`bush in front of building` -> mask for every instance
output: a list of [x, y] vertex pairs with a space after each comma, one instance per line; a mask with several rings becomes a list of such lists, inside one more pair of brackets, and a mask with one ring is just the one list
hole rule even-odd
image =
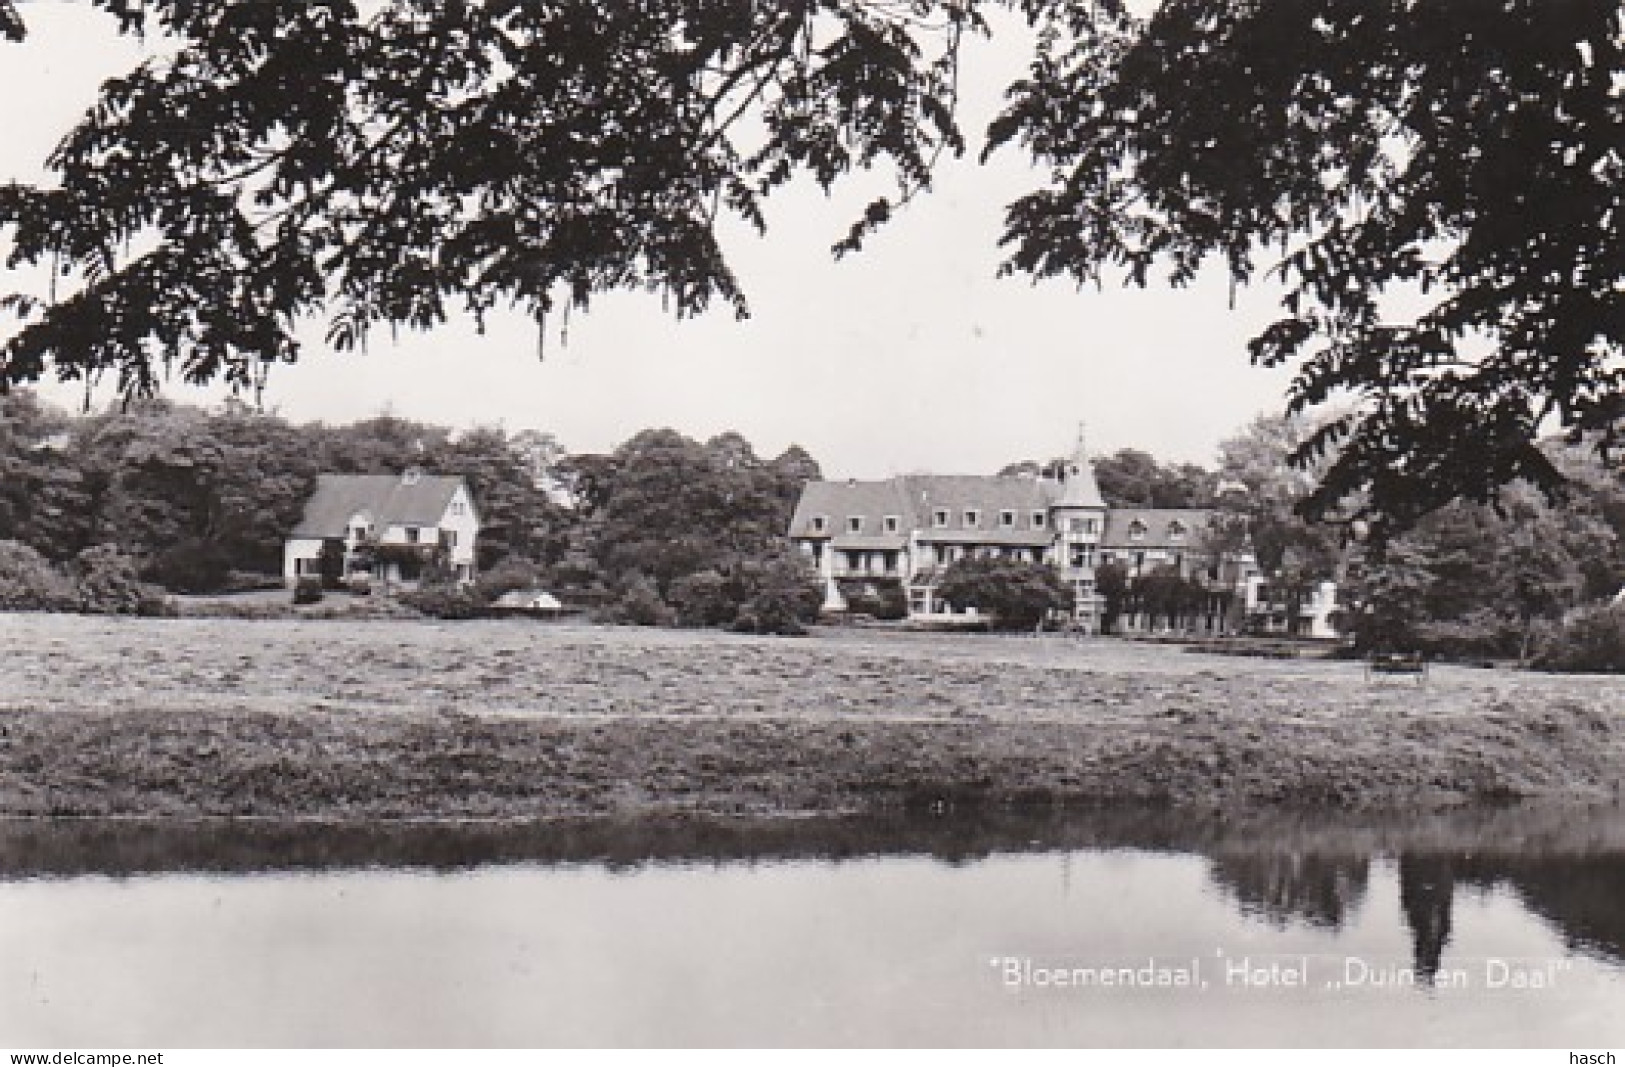
[[475, 581], [474, 588], [479, 598], [486, 604], [494, 603], [507, 593], [537, 588], [541, 582], [541, 570], [533, 561], [517, 557], [509, 556], [480, 571]]
[[807, 632], [806, 627], [817, 618], [823, 597], [821, 585], [815, 573], [799, 558], [785, 556], [766, 561], [743, 564], [738, 577], [740, 585], [747, 594], [730, 626], [734, 631], [799, 637]]
[[1040, 563], [995, 557], [966, 557], [949, 565], [937, 587], [937, 593], [944, 600], [960, 609], [974, 607], [979, 614], [992, 615], [995, 625], [1003, 629], [1032, 629], [1052, 612], [1069, 610], [1073, 603], [1073, 594], [1053, 567]]
[[450, 581], [424, 582], [415, 589], [403, 590], [397, 598], [401, 603], [423, 614], [437, 619], [462, 620], [477, 618], [484, 614], [487, 604], [473, 588]]
[[846, 605], [846, 611], [853, 615], [866, 615], [878, 620], [895, 621], [908, 617], [908, 602], [906, 594], [899, 583], [848, 582], [840, 585], [842, 599]]
[[324, 583], [320, 577], [312, 576], [299, 578], [293, 590], [293, 604], [298, 605], [307, 605], [321, 602], [324, 596]]

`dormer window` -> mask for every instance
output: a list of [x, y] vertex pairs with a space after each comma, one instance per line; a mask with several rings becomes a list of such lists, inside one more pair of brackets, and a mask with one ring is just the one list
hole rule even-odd
[[817, 515], [812, 517], [811, 522], [811, 529], [813, 533], [821, 534], [826, 532], [828, 523], [827, 517], [822, 515]]
[[1144, 539], [1147, 532], [1147, 527], [1143, 521], [1136, 519], [1131, 522], [1128, 529], [1130, 540], [1139, 541]]
[[950, 512], [946, 509], [936, 509], [933, 514], [933, 524], [935, 528], [945, 528], [949, 525], [950, 517]]
[[855, 515], [847, 518], [847, 528], [849, 533], [854, 534], [858, 534], [862, 532], [863, 524], [863, 518]]
[[979, 511], [975, 509], [967, 509], [964, 513], [964, 525], [968, 528], [974, 528], [979, 525], [980, 517]]
[[1169, 523], [1168, 532], [1170, 541], [1184, 541], [1186, 533], [1186, 526], [1177, 520], [1175, 520]]
[[1000, 528], [1005, 530], [1014, 529], [1016, 522], [1016, 513], [1012, 510], [1001, 510], [999, 518]]
[[1034, 511], [1031, 515], [1031, 524], [1033, 529], [1038, 530], [1045, 529], [1047, 521], [1046, 513], [1042, 511]]
[[894, 534], [899, 532], [900, 526], [900, 517], [893, 515], [884, 516], [883, 522], [885, 532], [889, 534]]

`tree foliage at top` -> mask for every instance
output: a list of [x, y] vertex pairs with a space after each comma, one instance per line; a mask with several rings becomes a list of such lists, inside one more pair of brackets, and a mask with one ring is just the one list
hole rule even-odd
[[[335, 346], [357, 345], [375, 324], [433, 327], [454, 310], [515, 305], [538, 317], [612, 289], [656, 289], [683, 315], [720, 301], [743, 314], [746, 302], [716, 236], [724, 217], [761, 227], [763, 198], [803, 173], [828, 186], [858, 167], [891, 167], [905, 199], [928, 184], [937, 156], [963, 145], [954, 119], [960, 42], [993, 6], [1019, 9], [1036, 28], [1033, 59], [989, 133], [992, 148], [1015, 144], [1048, 170], [1047, 181], [1008, 209], [1009, 271], [1142, 284], [1162, 269], [1181, 285], [1214, 260], [1239, 284], [1270, 274], [1287, 285], [1282, 317], [1252, 342], [1256, 362], [1297, 366], [1288, 404], [1299, 412], [1329, 401], [1349, 405], [1301, 448], [1305, 460], [1337, 451], [1305, 506], [1311, 515], [1369, 519], [1380, 538], [1459, 494], [1481, 502], [1516, 478], [1553, 488], [1561, 476], [1533, 441], [1553, 421], [1611, 449], [1625, 427], [1625, 231], [1617, 225], [1625, 175], [1619, 140], [1625, 32], [1618, 0], [1165, 0], [1143, 21], [1121, 0], [797, 0], [781, 4], [740, 0], [401, 0], [370, 6], [352, 0], [95, 0], [129, 32], [157, 31], [179, 42], [104, 87], [99, 101], [52, 155], [53, 185], [0, 188], [0, 229], [12, 242], [11, 266], [50, 266], [57, 292], [6, 298], [19, 325], [0, 350], [0, 384], [112, 374], [126, 396], [151, 393], [165, 367], [188, 379], [257, 384], [269, 363], [296, 358], [295, 319], [320, 315]], [[852, 248], [894, 208], [876, 200], [837, 248]], [[0, 38], [23, 34], [16, 8], [0, 0]]]
[[1292, 466], [1290, 459], [1316, 431], [1316, 425], [1305, 417], [1260, 416], [1219, 444], [1218, 478], [1225, 489], [1208, 535], [1220, 550], [1253, 552], [1264, 574], [1274, 579], [1309, 583], [1334, 576], [1346, 554], [1348, 532], [1337, 527], [1306, 522], [1298, 512], [1299, 505], [1315, 488], [1323, 463], [1306, 468]]
[[1115, 507], [1196, 508], [1212, 506], [1214, 497], [1214, 480], [1211, 474], [1195, 464], [1161, 464], [1149, 453], [1136, 449], [1126, 448], [1098, 458], [1093, 463], [1093, 471], [1100, 491], [1107, 503]]
[[[257, 387], [270, 363], [296, 359], [295, 320], [319, 314], [335, 347], [359, 346], [372, 325], [431, 328], [459, 308], [480, 317], [496, 306], [516, 306], [540, 320], [555, 306], [585, 306], [593, 294], [616, 289], [656, 289], [683, 315], [720, 300], [743, 316], [747, 303], [717, 241], [724, 216], [763, 228], [763, 198], [803, 172], [827, 187], [852, 169], [889, 164], [906, 197], [926, 184], [936, 155], [962, 148], [953, 116], [959, 39], [981, 23], [969, 5], [737, 0], [453, 0], [255, 0], [97, 0], [128, 33], [158, 32], [179, 42], [103, 86], [98, 101], [48, 160], [60, 184], [0, 187], [0, 229], [14, 239], [10, 265], [47, 264], [56, 276], [53, 300], [14, 294], [4, 303], [24, 324], [0, 351], [0, 386], [36, 380], [50, 367], [64, 377], [115, 375], [124, 395], [151, 395], [165, 369], [187, 379]], [[878, 199], [840, 246], [853, 248], [891, 209]]]
[[1548, 418], [1614, 447], [1625, 430], [1625, 231], [1616, 225], [1625, 195], [1625, 165], [1618, 134], [1624, 122], [1625, 26], [1618, 0], [1166, 0], [1142, 23], [1117, 4], [1053, 5], [1034, 1], [1048, 21], [1033, 64], [992, 131], [995, 144], [1020, 143], [1051, 170], [1047, 184], [1013, 204], [1007, 218], [1012, 270], [1093, 282], [1119, 273], [1138, 285], [1163, 268], [1176, 285], [1192, 281], [1205, 261], [1219, 261], [1237, 284], [1270, 273], [1287, 285], [1284, 314], [1250, 345], [1256, 363], [1297, 365], [1288, 403], [1294, 413], [1330, 401], [1355, 403], [1302, 446], [1304, 460], [1337, 451], [1305, 507], [1315, 516], [1367, 517], [1379, 537], [1460, 494], [1482, 502], [1515, 478], [1554, 488], [1561, 477], [1533, 441]]

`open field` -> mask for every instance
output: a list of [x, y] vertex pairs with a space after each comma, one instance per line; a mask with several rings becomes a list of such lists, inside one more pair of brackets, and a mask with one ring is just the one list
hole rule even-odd
[[800, 640], [524, 622], [146, 620], [0, 614], [0, 814], [321, 817], [534, 817], [594, 813], [798, 813], [1068, 803], [1148, 802], [1217, 809], [1255, 806], [1405, 810], [1530, 796], [1562, 802], [1616, 799], [1625, 776], [1625, 682], [1439, 667], [1424, 684], [1408, 677], [1368, 679], [1358, 663], [1245, 660], [1114, 641], [830, 631]]

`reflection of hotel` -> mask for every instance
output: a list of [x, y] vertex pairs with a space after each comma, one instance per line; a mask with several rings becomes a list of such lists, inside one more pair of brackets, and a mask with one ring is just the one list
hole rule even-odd
[[[881, 481], [813, 482], [806, 485], [791, 523], [790, 537], [825, 580], [825, 610], [844, 610], [849, 596], [893, 592], [905, 598], [911, 619], [962, 619], [976, 615], [975, 605], [951, 605], [936, 594], [936, 583], [948, 564], [968, 556], [1001, 556], [1056, 566], [1075, 593], [1074, 617], [1086, 630], [1098, 631], [1103, 600], [1095, 590], [1096, 567], [1108, 562], [1120, 563], [1132, 578], [1170, 572], [1197, 582], [1210, 594], [1184, 617], [1187, 627], [1212, 631], [1223, 628], [1229, 603], [1245, 593], [1247, 580], [1255, 571], [1249, 556], [1220, 558], [1203, 543], [1212, 513], [1204, 509], [1108, 508], [1081, 445], [1060, 477], [906, 475]], [[1125, 628], [1151, 628], [1157, 620], [1125, 617]]]

